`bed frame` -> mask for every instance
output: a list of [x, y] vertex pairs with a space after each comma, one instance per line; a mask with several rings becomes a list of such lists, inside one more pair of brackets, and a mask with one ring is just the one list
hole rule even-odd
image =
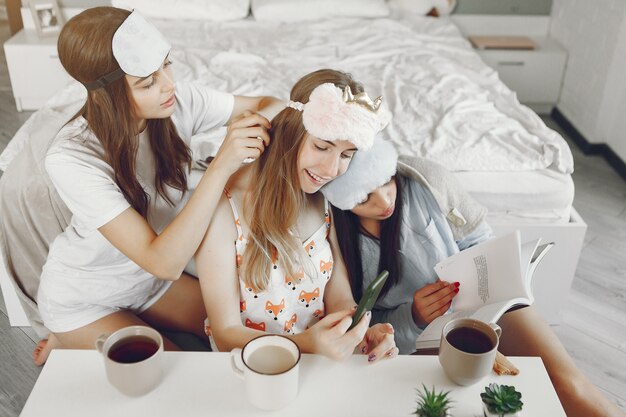
[[577, 211], [572, 207], [570, 222], [561, 224], [537, 224], [533, 225], [525, 224], [490, 222], [495, 234], [500, 236], [515, 230], [520, 230], [522, 242], [541, 238], [542, 242], [555, 242], [554, 246], [538, 266], [534, 274], [532, 285], [536, 308], [550, 324], [559, 324], [561, 319], [561, 312], [566, 302], [575, 273], [584, 241], [587, 225]]

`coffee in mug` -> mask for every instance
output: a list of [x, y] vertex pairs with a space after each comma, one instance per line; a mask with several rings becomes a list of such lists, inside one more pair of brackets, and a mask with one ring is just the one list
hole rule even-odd
[[241, 349], [234, 349], [231, 353], [231, 363], [234, 373], [243, 379], [248, 400], [255, 407], [266, 410], [276, 410], [284, 407], [296, 397], [298, 392], [298, 379], [300, 351], [296, 343], [285, 336], [267, 334], [260, 336], [250, 341]]
[[117, 341], [109, 350], [108, 357], [113, 361], [126, 364], [140, 362], [149, 358], [155, 354], [159, 348], [159, 344], [149, 337], [141, 336], [133, 336]]
[[442, 332], [439, 354], [439, 360], [448, 378], [459, 385], [471, 385], [479, 381], [491, 372], [495, 359], [501, 331], [500, 327], [495, 324], [489, 324], [475, 319], [462, 318], [452, 320], [445, 325]]
[[98, 337], [96, 341], [96, 347], [104, 357], [106, 376], [110, 383], [120, 392], [129, 396], [139, 396], [147, 393], [156, 387], [162, 380], [161, 354], [163, 350], [163, 339], [157, 331], [147, 326], [130, 326], [118, 330], [110, 335], [104, 334]]
[[451, 330], [446, 337], [448, 341], [451, 345], [459, 350], [469, 353], [479, 354], [488, 352], [493, 349], [494, 345], [488, 335], [477, 329], [469, 327], [459, 327]]

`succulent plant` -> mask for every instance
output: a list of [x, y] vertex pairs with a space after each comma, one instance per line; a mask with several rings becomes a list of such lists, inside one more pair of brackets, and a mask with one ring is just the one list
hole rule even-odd
[[445, 417], [449, 415], [448, 413], [451, 407], [451, 401], [448, 397], [450, 391], [442, 392], [436, 392], [434, 386], [430, 392], [425, 385], [422, 385], [424, 390], [417, 389], [418, 395], [417, 409], [413, 414], [419, 417]]
[[491, 383], [486, 387], [484, 392], [480, 394], [483, 402], [489, 412], [502, 416], [515, 413], [522, 410], [523, 404], [521, 400], [521, 393], [515, 390], [515, 386], [500, 385], [495, 383]]

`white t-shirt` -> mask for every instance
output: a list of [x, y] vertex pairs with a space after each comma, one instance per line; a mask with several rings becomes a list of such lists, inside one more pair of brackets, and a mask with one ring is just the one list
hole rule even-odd
[[[70, 224], [63, 233], [56, 238], [50, 248], [48, 258], [43, 270], [38, 296], [39, 309], [46, 325], [52, 332], [68, 331], [90, 323], [117, 309], [128, 309], [138, 312], [145, 310], [167, 289], [169, 282], [157, 279], [134, 263], [102, 236], [98, 229], [130, 207], [114, 178], [113, 169], [103, 159], [104, 151], [100, 143], [88, 126], [85, 118], [79, 117], [66, 125], [57, 135], [46, 156], [45, 167], [60, 196], [72, 213]], [[176, 109], [172, 119], [181, 138], [189, 145], [192, 136], [225, 124], [233, 111], [234, 99], [232, 95], [213, 91], [197, 85], [181, 83], [176, 87]], [[172, 207], [158, 194], [154, 183], [155, 165], [147, 133], [145, 130], [138, 138], [139, 146], [136, 162], [138, 180], [149, 197], [149, 223], [158, 234], [175, 218], [190, 196], [166, 186], [167, 193], [176, 204]]]

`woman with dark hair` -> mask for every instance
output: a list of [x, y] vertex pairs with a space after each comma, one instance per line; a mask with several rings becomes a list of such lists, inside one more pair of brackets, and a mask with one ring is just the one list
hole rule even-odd
[[[390, 270], [390, 276], [372, 312], [372, 323], [389, 322], [394, 326], [396, 342], [402, 355], [414, 352], [416, 338], [429, 323], [449, 310], [453, 298], [462, 290], [458, 284], [438, 280], [434, 270], [436, 264], [453, 254], [492, 237], [492, 231], [484, 220], [486, 210], [473, 200], [444, 168], [432, 162], [419, 158], [398, 157], [392, 143], [376, 138], [372, 150], [355, 155], [346, 173], [322, 188], [322, 192], [333, 206], [333, 214], [339, 244], [349, 275], [354, 297], [358, 298], [363, 288], [369, 284], [382, 269]], [[568, 416], [623, 416], [616, 406], [606, 399], [576, 366], [554, 333], [533, 307], [530, 306], [504, 314], [498, 323], [502, 329], [499, 348], [502, 353], [513, 356], [540, 356]]]
[[[198, 281], [182, 272], [202, 241], [226, 181], [247, 158], [258, 158], [269, 142], [267, 119], [253, 112], [273, 104], [275, 100], [267, 97], [238, 97], [190, 84], [175, 84], [169, 56], [170, 46], [161, 34], [138, 13], [111, 7], [96, 7], [84, 11], [68, 21], [59, 36], [58, 47], [60, 61], [68, 73], [87, 88], [88, 94], [83, 108], [59, 131], [47, 152], [45, 168], [60, 196], [72, 213], [70, 225], [51, 245], [38, 292], [38, 307], [45, 325], [52, 333], [52, 339], [39, 344], [34, 353], [35, 363], [42, 364], [53, 347], [93, 348], [97, 336], [132, 324], [148, 324], [160, 329], [187, 331], [204, 337], [203, 324], [205, 314]], [[187, 178], [191, 168], [190, 136], [229, 123], [228, 133], [215, 159], [201, 179], [193, 195], [188, 191]], [[165, 339], [165, 349], [177, 349], [171, 341]]]
[[196, 255], [199, 278], [208, 315], [207, 332], [215, 349], [225, 351], [244, 346], [247, 342], [263, 333], [281, 334], [294, 340], [303, 352], [321, 354], [339, 360], [351, 355], [356, 347], [372, 362], [397, 355], [391, 327], [385, 323], [369, 327], [370, 314], [366, 315], [350, 330], [355, 305], [341, 257], [337, 255], [336, 237], [328, 204], [318, 190], [346, 170], [354, 154], [370, 147], [375, 134], [385, 127], [389, 119], [389, 112], [380, 107], [380, 100], [369, 100], [361, 85], [348, 74], [332, 70], [319, 70], [305, 76], [294, 85], [288, 106], [273, 118], [270, 133], [272, 144], [257, 161], [243, 168], [231, 177], [205, 238]]

